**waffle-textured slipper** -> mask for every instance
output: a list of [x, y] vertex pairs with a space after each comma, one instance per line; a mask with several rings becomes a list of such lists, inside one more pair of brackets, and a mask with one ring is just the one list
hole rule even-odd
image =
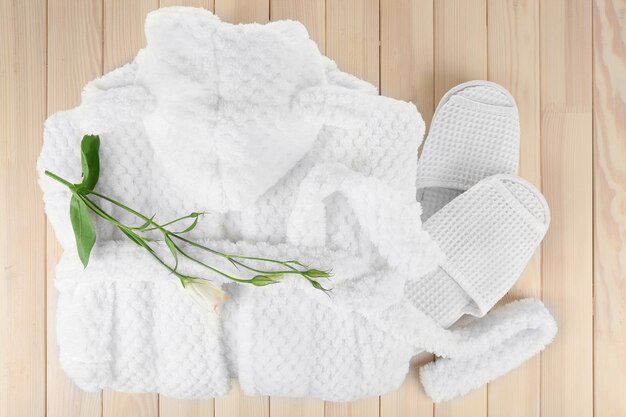
[[452, 325], [464, 314], [481, 317], [489, 311], [517, 281], [546, 232], [550, 221], [550, 213], [545, 199], [537, 189], [527, 181], [512, 175], [496, 175], [483, 180], [445, 206], [424, 223], [423, 227], [437, 243], [446, 256], [446, 260], [434, 271], [424, 276], [409, 280], [405, 288], [407, 296], [415, 307], [445, 327]]
[[445, 94], [436, 109], [417, 169], [417, 201], [422, 204], [422, 222], [426, 220], [453, 199], [484, 178], [498, 174], [516, 174], [518, 165], [520, 133], [518, 112], [515, 101], [509, 92], [499, 85], [491, 82], [477, 80], [458, 85]]

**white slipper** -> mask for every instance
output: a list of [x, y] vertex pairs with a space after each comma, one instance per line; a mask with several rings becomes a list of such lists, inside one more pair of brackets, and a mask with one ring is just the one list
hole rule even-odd
[[445, 94], [436, 109], [417, 169], [417, 201], [422, 204], [422, 221], [426, 221], [432, 215], [456, 197], [484, 178], [498, 174], [516, 174], [518, 165], [520, 133], [518, 112], [514, 99], [507, 90], [495, 83], [477, 80], [458, 85]]
[[547, 231], [550, 220], [550, 213], [545, 199], [537, 189], [527, 181], [513, 175], [496, 175], [483, 180], [445, 206], [424, 223], [423, 227], [438, 244], [446, 256], [446, 260], [434, 271], [424, 276], [409, 280], [405, 288], [407, 296], [416, 308], [432, 318], [445, 328], [455, 323], [464, 313], [480, 317], [487, 313], [508, 291], [520, 276]]

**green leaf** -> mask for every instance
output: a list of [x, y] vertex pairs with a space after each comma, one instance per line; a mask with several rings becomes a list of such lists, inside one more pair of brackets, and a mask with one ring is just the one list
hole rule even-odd
[[230, 263], [238, 270], [241, 271], [240, 267], [239, 266], [236, 261], [232, 259], [233, 258], [229, 258], [231, 257], [227, 258]]
[[196, 215], [194, 219], [194, 220], [191, 225], [181, 231], [177, 233], [182, 234], [192, 231], [195, 228], [198, 223], [198, 219], [199, 219]]
[[284, 262], [288, 264], [293, 264], [299, 266], [303, 268], [308, 268], [308, 266], [301, 263], [295, 260], [292, 260]]
[[96, 230], [90, 218], [87, 206], [84, 201], [74, 194], [73, 194], [70, 201], [70, 217], [75, 237], [79, 258], [86, 269], [89, 261], [90, 253], [95, 243], [96, 237]]
[[128, 229], [122, 227], [118, 227], [126, 236], [139, 246], [145, 248], [146, 248], [147, 245], [142, 238], [135, 233]]
[[142, 231], [146, 229], [147, 227], [151, 225], [156, 215], [157, 214], [153, 214], [145, 223], [144, 222], [141, 226], [132, 228], [135, 230]]
[[169, 236], [170, 235], [164, 234], [164, 239], [167, 245], [175, 260], [175, 265], [173, 269], [176, 270], [178, 266], [178, 262], [177, 249], [175, 245]]
[[82, 137], [81, 146], [81, 159], [83, 174], [82, 182], [78, 186], [80, 190], [92, 191], [98, 182], [100, 170], [99, 150], [100, 144], [100, 139], [98, 135], [86, 135]]

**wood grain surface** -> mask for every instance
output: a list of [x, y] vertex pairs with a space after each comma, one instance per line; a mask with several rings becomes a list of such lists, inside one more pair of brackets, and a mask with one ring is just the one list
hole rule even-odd
[[[60, 416], [67, 417], [235, 417], [349, 417], [626, 416], [626, 1], [613, 0], [0, 0], [0, 346], [0, 417]], [[458, 400], [434, 405], [423, 392], [418, 380], [417, 365], [432, 360], [432, 355], [419, 355], [399, 391], [342, 405], [318, 400], [245, 396], [236, 383], [227, 397], [186, 402], [153, 394], [126, 394], [109, 391], [86, 393], [74, 386], [59, 367], [55, 333], [56, 291], [53, 284], [55, 266], [61, 250], [45, 217], [34, 166], [41, 147], [43, 123], [48, 114], [78, 106], [82, 86], [88, 81], [129, 61], [144, 44], [143, 23], [149, 10], [174, 5], [201, 6], [217, 13], [223, 21], [237, 23], [292, 19], [302, 21], [323, 53], [336, 61], [340, 68], [373, 83], [382, 94], [415, 103], [428, 125], [438, 101], [448, 89], [461, 82], [477, 78], [493, 80], [507, 87], [517, 99], [522, 131], [520, 174], [542, 189], [550, 205], [553, 223], [543, 244], [506, 300], [529, 296], [541, 297], [560, 325], [558, 338], [546, 351], [504, 377]]]

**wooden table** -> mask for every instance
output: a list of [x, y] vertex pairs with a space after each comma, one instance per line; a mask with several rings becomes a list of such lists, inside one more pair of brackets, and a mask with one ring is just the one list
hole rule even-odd
[[[612, 0], [234, 0], [0, 0], [0, 139], [0, 261], [0, 417], [59, 416], [163, 416], [382, 416], [592, 416], [626, 416], [626, 1]], [[470, 79], [489, 79], [507, 86], [518, 100], [522, 127], [521, 174], [543, 190], [552, 209], [552, 224], [545, 242], [508, 298], [541, 296], [558, 321], [561, 330], [555, 343], [521, 368], [459, 400], [434, 406], [422, 392], [414, 369], [400, 391], [343, 405], [307, 399], [247, 398], [236, 388], [228, 397], [201, 401], [179, 401], [152, 394], [135, 395], [107, 392], [84, 393], [71, 384], [59, 368], [54, 330], [56, 295], [53, 285], [54, 268], [60, 252], [51, 228], [47, 225], [34, 167], [42, 140], [42, 123], [49, 114], [78, 105], [81, 88], [88, 81], [130, 60], [144, 43], [143, 24], [147, 12], [160, 7], [182, 3], [212, 9], [224, 20], [232, 22], [259, 22], [287, 18], [302, 20], [319, 47], [342, 68], [375, 84], [382, 94], [414, 102], [428, 123], [439, 98], [453, 85]]]

